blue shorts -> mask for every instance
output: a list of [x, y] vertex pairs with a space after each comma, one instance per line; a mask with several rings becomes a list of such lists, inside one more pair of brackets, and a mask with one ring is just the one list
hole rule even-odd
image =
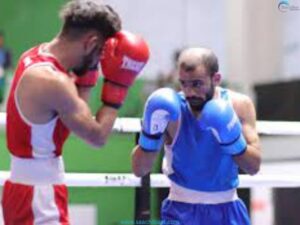
[[239, 199], [235, 201], [226, 203], [216, 204], [194, 204], [178, 202], [165, 199], [162, 206], [161, 213], [161, 225], [219, 225], [250, 225], [250, 219], [246, 208], [243, 202]]

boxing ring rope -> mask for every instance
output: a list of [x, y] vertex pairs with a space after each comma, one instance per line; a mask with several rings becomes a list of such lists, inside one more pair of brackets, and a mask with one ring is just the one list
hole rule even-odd
[[[128, 173], [121, 173], [117, 174], [113, 173], [66, 173], [65, 177], [67, 186], [74, 187], [142, 187], [142, 179]], [[272, 175], [262, 174], [258, 174], [254, 176], [244, 175], [239, 175], [240, 181], [239, 188], [247, 188], [260, 186], [271, 187], [300, 187], [300, 176], [289, 176], [276, 174]], [[300, 122], [272, 121], [257, 121], [257, 129], [260, 135], [300, 135]], [[138, 118], [117, 118], [113, 128], [114, 132], [125, 133], [136, 133], [140, 131], [141, 127], [141, 120]], [[169, 180], [164, 174], [150, 174], [150, 187], [160, 188], [169, 186]], [[9, 171], [0, 171], [0, 185], [1, 187], [9, 175]], [[0, 113], [0, 127], [4, 129], [6, 122], [6, 113]]]
[[[289, 135], [287, 136], [296, 135], [300, 135], [300, 122], [275, 121], [269, 122], [271, 121], [257, 121], [257, 129], [259, 134], [262, 135]], [[114, 131], [124, 133], [135, 133], [140, 131], [141, 129], [141, 120], [137, 118], [118, 118], [115, 123], [114, 126]], [[2, 122], [3, 121], [0, 121], [0, 127]]]
[[[142, 187], [142, 178], [136, 177], [135, 175], [127, 173], [67, 173], [65, 177], [66, 185], [70, 187]], [[295, 176], [273, 175], [265, 175], [259, 174], [255, 176], [243, 175], [239, 175], [240, 183], [239, 188], [261, 187], [262, 186], [266, 187], [287, 188], [291, 188], [300, 187], [300, 176]], [[169, 187], [169, 182], [168, 178], [164, 175], [160, 174], [150, 174], [150, 186], [153, 188], [162, 188]], [[9, 171], [0, 171], [0, 186], [3, 186], [4, 182], [9, 176]]]
[[[300, 135], [300, 122], [275, 121], [257, 121], [257, 129], [259, 134], [262, 135], [289, 135], [287, 136], [296, 135]], [[113, 129], [115, 132], [126, 133], [136, 133], [140, 131], [141, 129], [141, 120], [138, 118], [129, 118], [123, 117], [125, 118], [117, 118], [114, 125]], [[4, 129], [6, 122], [6, 113], [2, 112], [0, 112], [0, 128]]]

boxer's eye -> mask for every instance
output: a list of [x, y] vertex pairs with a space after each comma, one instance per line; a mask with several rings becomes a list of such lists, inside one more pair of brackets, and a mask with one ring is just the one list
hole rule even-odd
[[188, 82], [181, 80], [179, 80], [180, 83], [182, 87], [186, 87], [186, 83]]
[[202, 80], [196, 80], [188, 81], [180, 80], [180, 85], [181, 83], [182, 87], [187, 88], [187, 87], [196, 88], [202, 87], [204, 84]]
[[205, 84], [200, 80], [194, 80], [196, 81], [191, 81], [191, 86], [194, 88], [198, 88], [203, 86]]

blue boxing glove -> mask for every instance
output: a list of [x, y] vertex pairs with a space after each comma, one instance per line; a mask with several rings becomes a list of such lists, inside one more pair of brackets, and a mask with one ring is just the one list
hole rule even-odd
[[202, 111], [202, 115], [200, 120], [200, 124], [202, 128], [206, 129], [210, 129], [217, 140], [219, 142], [224, 153], [232, 155], [238, 155], [243, 154], [246, 149], [247, 145], [246, 141], [242, 133], [242, 126], [231, 104], [227, 101], [220, 99], [215, 100], [211, 100], [206, 103]]
[[153, 152], [160, 150], [163, 143], [163, 134], [165, 131], [169, 121], [175, 121], [179, 119], [180, 113], [180, 100], [178, 94], [173, 90], [169, 88], [161, 88], [152, 93], [147, 100], [145, 105], [142, 125], [142, 129], [139, 140], [139, 144], [144, 151]]

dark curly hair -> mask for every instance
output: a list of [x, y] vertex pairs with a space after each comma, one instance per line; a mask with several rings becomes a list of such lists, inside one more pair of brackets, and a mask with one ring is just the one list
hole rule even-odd
[[118, 14], [108, 5], [103, 4], [101, 0], [71, 0], [64, 5], [60, 13], [60, 16], [64, 22], [61, 32], [61, 35], [70, 39], [76, 39], [80, 37], [84, 33], [90, 30], [96, 30], [106, 39], [112, 36], [117, 32], [121, 30], [121, 20]]

